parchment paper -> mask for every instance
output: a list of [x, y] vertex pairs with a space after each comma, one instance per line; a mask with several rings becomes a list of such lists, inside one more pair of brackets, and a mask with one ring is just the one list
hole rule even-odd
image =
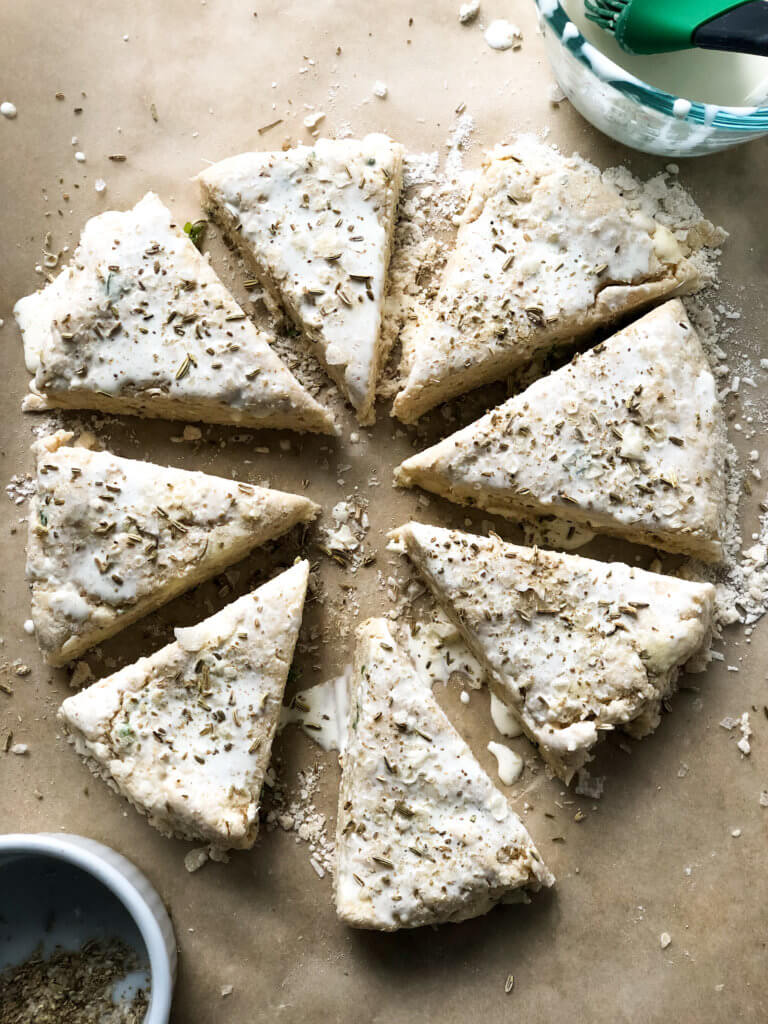
[[[88, 772], [63, 740], [54, 715], [67, 690], [67, 673], [44, 668], [33, 638], [23, 632], [29, 597], [23, 574], [25, 504], [18, 507], [0, 495], [3, 570], [0, 574], [1, 662], [14, 696], [0, 693], [0, 738], [10, 730], [31, 748], [27, 756], [0, 755], [0, 827], [5, 831], [73, 830], [106, 842], [134, 860], [153, 880], [172, 912], [181, 953], [173, 1020], [179, 1024], [260, 1021], [417, 1022], [514, 1021], [655, 1022], [761, 1021], [768, 1012], [765, 844], [768, 813], [757, 801], [768, 780], [766, 632], [759, 628], [749, 645], [738, 630], [731, 633], [725, 661], [692, 681], [699, 689], [678, 695], [656, 734], [631, 748], [606, 743], [593, 772], [608, 778], [600, 803], [571, 795], [531, 767], [509, 794], [558, 879], [556, 890], [458, 926], [387, 936], [350, 931], [335, 921], [329, 878], [318, 878], [293, 834], [265, 831], [256, 849], [189, 875], [182, 864], [189, 845], [165, 839]], [[467, 164], [478, 164], [483, 149], [515, 130], [551, 129], [550, 140], [606, 166], [623, 161], [645, 178], [665, 163], [624, 150], [597, 134], [565, 103], [554, 109], [546, 94], [551, 78], [530, 2], [486, 0], [480, 20], [508, 16], [524, 30], [520, 51], [490, 51], [479, 28], [458, 25], [458, 0], [369, 4], [344, 0], [145, 0], [5, 3], [0, 14], [0, 93], [19, 107], [16, 121], [0, 120], [0, 194], [3, 199], [0, 358], [5, 389], [0, 426], [1, 483], [32, 468], [28, 449], [34, 420], [18, 412], [28, 382], [11, 305], [41, 283], [34, 271], [48, 230], [55, 248], [75, 245], [85, 219], [103, 209], [128, 207], [152, 187], [184, 221], [199, 215], [193, 176], [208, 161], [251, 148], [278, 148], [286, 138], [308, 141], [305, 103], [325, 112], [327, 132], [385, 130], [416, 151], [442, 148], [461, 102], [478, 125]], [[321, 559], [325, 599], [308, 608], [304, 630], [325, 622], [328, 644], [298, 661], [294, 689], [327, 679], [346, 662], [354, 620], [387, 608], [377, 573], [390, 574], [396, 561], [382, 550], [385, 531], [412, 516], [460, 526], [468, 513], [435, 500], [422, 509], [413, 494], [391, 489], [391, 468], [411, 451], [412, 434], [394, 425], [384, 404], [376, 427], [352, 445], [353, 418], [346, 412], [340, 442], [291, 436], [291, 451], [281, 451], [275, 434], [235, 443], [230, 429], [206, 429], [201, 445], [174, 444], [180, 425], [124, 419], [93, 427], [101, 442], [119, 454], [297, 488], [309, 478], [308, 493], [327, 509], [357, 488], [372, 501], [370, 545], [379, 550], [377, 564], [353, 576]], [[743, 307], [738, 338], [765, 340], [765, 274], [768, 267], [764, 140], [715, 157], [681, 163], [681, 177], [709, 218], [732, 232], [722, 265], [722, 297]], [[265, 557], [257, 552], [240, 567], [231, 592], [212, 582], [128, 630], [89, 662], [98, 676], [163, 645], [173, 625], [196, 622], [264, 576]], [[333, 813], [338, 774], [335, 760], [289, 729], [276, 747], [289, 788], [297, 767], [324, 764], [318, 808]], [[464, 709], [455, 690], [438, 688], [438, 696], [487, 769], [495, 767], [484, 747], [493, 734], [483, 692]], [[743, 759], [719, 720], [752, 708], [753, 754]], [[228, 283], [242, 281], [232, 258], [212, 236], [213, 263]], [[745, 503], [745, 541], [753, 529], [757, 493]], [[388, 83], [387, 100], [372, 97], [374, 79]], [[760, 436], [742, 447], [758, 447], [765, 468], [766, 445]], [[279, 117], [285, 122], [261, 137], [256, 130]], [[499, 533], [514, 539], [513, 524], [494, 521]], [[14, 674], [15, 658], [32, 668], [25, 678]], [[663, 952], [658, 937], [666, 930], [673, 943]], [[374, 465], [382, 486], [366, 487]], [[108, 182], [103, 196], [93, 190], [99, 176]], [[337, 467], [352, 464], [340, 488]], [[512, 993], [503, 993], [507, 975], [516, 977]], [[620, 550], [597, 544], [584, 552]]]

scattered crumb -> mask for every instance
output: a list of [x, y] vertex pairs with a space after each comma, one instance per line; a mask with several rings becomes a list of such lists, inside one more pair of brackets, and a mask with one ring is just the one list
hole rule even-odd
[[0, 114], [7, 119], [14, 119], [17, 115], [17, 108], [11, 101], [3, 101], [0, 105]]
[[328, 873], [332, 873], [335, 842], [328, 834], [328, 824], [326, 816], [318, 812], [313, 801], [320, 780], [321, 766], [317, 765], [312, 768], [298, 771], [295, 789], [287, 793], [282, 783], [276, 781], [271, 791], [271, 807], [266, 816], [267, 828], [273, 830], [278, 827], [295, 834], [296, 843], [305, 842], [309, 845], [310, 864], [317, 875], [322, 878]]
[[458, 12], [458, 19], [461, 24], [468, 24], [472, 22], [477, 18], [480, 8], [480, 4], [479, 0], [468, 0], [470, 1], [461, 5]]
[[518, 26], [504, 19], [496, 19], [489, 24], [484, 33], [484, 39], [489, 46], [496, 50], [518, 49], [522, 44], [522, 33]]
[[386, 83], [380, 80], [374, 81], [373, 90], [373, 95], [381, 99], [385, 99], [388, 94], [388, 87]]
[[188, 851], [184, 858], [184, 867], [190, 874], [200, 869], [209, 860], [209, 850], [206, 846]]
[[662, 932], [660, 936], [660, 944], [662, 949], [667, 949], [670, 945], [672, 941], [671, 935], [667, 932]]
[[93, 673], [88, 663], [84, 661], [78, 661], [75, 665], [69, 680], [69, 686], [74, 689], [80, 689], [93, 678]]
[[575, 793], [596, 800], [602, 797], [605, 781], [605, 777], [591, 776], [587, 769], [583, 768], [578, 772], [576, 785], [574, 789]]
[[24, 632], [28, 635], [34, 635], [35, 630], [34, 623], [31, 619], [27, 619], [23, 624], [23, 628]]
[[359, 567], [369, 564], [372, 557], [365, 549], [363, 543], [370, 526], [367, 510], [368, 504], [367, 500], [356, 495], [352, 495], [334, 505], [330, 514], [333, 526], [321, 528], [319, 547], [322, 552], [344, 567], [355, 573]]
[[18, 756], [22, 756], [26, 755], [29, 751], [29, 746], [24, 743], [14, 743], [10, 748], [11, 753]]
[[311, 130], [317, 127], [317, 126], [326, 116], [324, 112], [317, 111], [309, 114], [304, 117], [303, 122], [305, 127]]
[[744, 712], [741, 717], [739, 725], [741, 736], [737, 744], [738, 748], [744, 756], [748, 756], [751, 752], [751, 747], [749, 739], [752, 733], [748, 712]]
[[74, 158], [77, 162], [82, 163], [86, 162], [86, 158], [85, 154], [81, 151], [75, 151]]
[[234, 987], [232, 984], [228, 984], [221, 986], [220, 993], [222, 997], [226, 997], [232, 994]]

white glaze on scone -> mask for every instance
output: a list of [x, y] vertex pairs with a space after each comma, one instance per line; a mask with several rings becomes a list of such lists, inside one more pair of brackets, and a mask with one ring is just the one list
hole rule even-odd
[[339, 797], [335, 886], [337, 912], [343, 921], [355, 927], [388, 930], [459, 921], [482, 914], [516, 890], [550, 885], [554, 882], [524, 827], [433, 698], [428, 681], [420, 675], [406, 651], [396, 643], [386, 619], [372, 619], [359, 626], [350, 694], [349, 722]]
[[297, 381], [269, 345], [269, 336], [255, 327], [157, 196], [150, 192], [131, 211], [108, 211], [88, 221], [70, 264], [45, 288], [18, 301], [14, 313], [22, 331], [27, 369], [34, 374], [32, 389], [48, 407], [91, 409], [153, 417], [334, 433], [333, 419]]
[[176, 469], [66, 445], [73, 435], [62, 431], [36, 442], [37, 492], [30, 507], [26, 573], [32, 588], [32, 616], [37, 637], [49, 664], [62, 665], [179, 594], [245, 556], [253, 548], [316, 516], [319, 507], [304, 497], [205, 474]]
[[406, 460], [394, 473], [398, 484], [418, 485], [454, 501], [512, 518], [531, 513], [556, 515], [607, 533], [712, 561], [721, 560], [726, 497], [725, 480], [726, 428], [714, 378], [700, 343], [679, 300], [672, 300], [554, 373], [544, 377], [479, 420], [427, 450]]
[[434, 307], [407, 337], [403, 355], [404, 386], [394, 403], [394, 414], [405, 422], [413, 422], [433, 406], [477, 386], [501, 378], [556, 342], [578, 337], [625, 314], [676, 293], [694, 289], [698, 277], [668, 230], [643, 214], [630, 211], [617, 189], [603, 180], [597, 168], [576, 156], [566, 157], [530, 136], [519, 136], [513, 143], [491, 149], [471, 193]]
[[71, 741], [93, 770], [125, 797], [163, 834], [207, 842], [220, 849], [252, 847], [257, 835], [259, 799], [302, 616], [309, 566], [305, 560], [196, 626], [177, 630], [175, 642], [64, 701], [58, 713]]
[[390, 534], [393, 548], [407, 554], [488, 672], [491, 686], [505, 702], [556, 774], [567, 782], [590, 758], [590, 752], [602, 732], [620, 727], [638, 737], [654, 730], [658, 724], [662, 701], [673, 692], [680, 668], [703, 648], [710, 634], [715, 587], [649, 572], [617, 562], [604, 563], [578, 556], [515, 546], [494, 537], [487, 538], [411, 522]]
[[380, 330], [391, 242], [402, 179], [403, 148], [382, 134], [371, 134], [360, 140], [318, 140], [314, 145], [297, 147], [283, 152], [244, 153], [216, 164], [199, 174], [204, 204], [240, 247], [271, 296], [283, 306], [353, 406], [361, 423], [373, 423], [376, 380], [387, 356]]

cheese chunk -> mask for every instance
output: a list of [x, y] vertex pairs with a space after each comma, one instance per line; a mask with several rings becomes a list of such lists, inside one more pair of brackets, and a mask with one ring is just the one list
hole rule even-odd
[[162, 834], [206, 842], [219, 849], [251, 848], [257, 836], [260, 795], [280, 712], [284, 688], [302, 618], [309, 566], [305, 560], [193, 628], [177, 629], [175, 642], [64, 701], [58, 714], [77, 752], [87, 759], [91, 769], [131, 802]]
[[361, 423], [373, 423], [376, 382], [387, 356], [380, 330], [391, 244], [402, 177], [403, 148], [384, 135], [374, 134], [359, 140], [318, 140], [315, 144], [278, 152], [244, 153], [216, 164], [199, 174], [204, 205], [230, 234], [273, 299], [285, 309], [354, 408]]
[[316, 516], [320, 508], [307, 498], [196, 472], [184, 471], [66, 445], [73, 435], [62, 430], [36, 443], [37, 491], [30, 507], [26, 573], [32, 588], [32, 618], [40, 645], [49, 664], [62, 665], [203, 580], [208, 579], [261, 544]]
[[338, 916], [352, 926], [386, 931], [462, 920], [484, 913], [515, 890], [554, 884], [525, 828], [446, 717], [406, 652], [395, 643], [386, 619], [370, 619], [358, 629], [338, 813], [335, 893]]
[[552, 514], [606, 533], [711, 561], [721, 561], [726, 498], [725, 474], [726, 430], [715, 382], [703, 350], [679, 300], [672, 300], [554, 373], [544, 377], [479, 420], [427, 450], [406, 460], [396, 471], [396, 481], [405, 486], [417, 485], [458, 503], [475, 506], [512, 519], [531, 513]]
[[149, 193], [131, 211], [108, 211], [88, 221], [71, 263], [45, 288], [16, 302], [14, 312], [23, 336], [27, 368], [34, 376], [30, 408], [92, 409], [150, 417], [335, 433], [332, 416], [307, 393], [269, 346], [269, 337], [252, 323], [156, 195]]
[[662, 701], [673, 692], [680, 668], [703, 648], [710, 635], [715, 593], [713, 586], [648, 572], [616, 562], [604, 563], [577, 556], [516, 546], [501, 541], [411, 522], [390, 534], [394, 547], [408, 555], [488, 673], [493, 691], [506, 703], [552, 770], [566, 782], [591, 758], [591, 749], [604, 732], [619, 727], [640, 738], [658, 726]]
[[619, 192], [602, 178], [598, 169], [577, 156], [567, 157], [529, 136], [520, 136], [515, 142], [490, 150], [474, 186], [439, 291], [434, 310], [407, 335], [403, 356], [404, 384], [394, 403], [394, 414], [405, 422], [413, 422], [435, 405], [483, 384], [500, 379], [555, 343], [580, 336], [662, 298], [694, 289], [699, 279], [669, 231], [645, 215], [630, 211]]

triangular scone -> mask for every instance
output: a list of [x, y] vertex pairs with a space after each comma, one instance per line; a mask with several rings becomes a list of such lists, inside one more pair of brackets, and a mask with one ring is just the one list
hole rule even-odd
[[404, 344], [403, 365], [405, 383], [394, 404], [394, 414], [405, 422], [413, 422], [435, 405], [490, 381], [498, 380], [556, 342], [577, 337], [670, 294], [693, 290], [699, 282], [695, 271], [668, 230], [644, 214], [631, 212], [617, 189], [603, 179], [598, 169], [577, 156], [567, 157], [529, 136], [520, 136], [514, 143], [492, 149], [474, 186], [441, 285], [433, 312], [411, 330]]
[[186, 471], [66, 445], [73, 435], [62, 430], [36, 443], [37, 491], [30, 507], [26, 573], [32, 589], [32, 618], [40, 645], [49, 664], [61, 666], [198, 583], [240, 559], [257, 546], [288, 531], [295, 524], [312, 520], [320, 509], [308, 498], [196, 472]]
[[252, 847], [258, 833], [258, 805], [303, 611], [309, 567], [305, 560], [196, 626], [176, 630], [176, 641], [65, 700], [58, 713], [78, 753], [88, 759], [89, 766], [125, 797], [163, 834], [207, 842], [220, 849]]
[[27, 369], [35, 375], [32, 388], [50, 408], [92, 409], [160, 418], [334, 433], [332, 416], [309, 395], [272, 350], [267, 335], [256, 328], [185, 233], [172, 220], [170, 211], [150, 192], [131, 211], [108, 211], [88, 221], [71, 262], [47, 287], [18, 301], [14, 313], [22, 331]]
[[726, 429], [714, 379], [704, 352], [679, 300], [672, 300], [465, 428], [400, 465], [395, 475], [401, 485], [418, 485], [453, 501], [478, 507], [511, 518], [528, 513], [554, 514], [610, 534], [717, 562], [723, 557], [721, 538], [726, 504], [725, 481]]
[[402, 179], [403, 147], [381, 134], [372, 134], [360, 140], [318, 140], [313, 146], [301, 146], [281, 152], [248, 152], [217, 163], [199, 174], [204, 205], [238, 244], [254, 272], [273, 299], [282, 305], [351, 403], [361, 423], [373, 423], [376, 382], [386, 356], [380, 327], [393, 230]]
[[407, 654], [395, 643], [385, 619], [371, 619], [359, 626], [351, 688], [348, 728], [339, 798], [335, 892], [338, 916], [348, 925], [386, 931], [462, 920], [485, 913], [512, 891], [526, 887], [534, 889], [554, 883], [524, 827], [447, 718]]
[[488, 672], [493, 691], [506, 702], [554, 772], [567, 782], [590, 758], [590, 751], [602, 732], [621, 726], [637, 738], [654, 730], [659, 722], [661, 702], [673, 692], [680, 668], [703, 648], [709, 637], [715, 596], [714, 586], [652, 573], [619, 563], [604, 563], [574, 555], [515, 546], [494, 537], [486, 538], [411, 522], [391, 534], [394, 548], [406, 552]]

